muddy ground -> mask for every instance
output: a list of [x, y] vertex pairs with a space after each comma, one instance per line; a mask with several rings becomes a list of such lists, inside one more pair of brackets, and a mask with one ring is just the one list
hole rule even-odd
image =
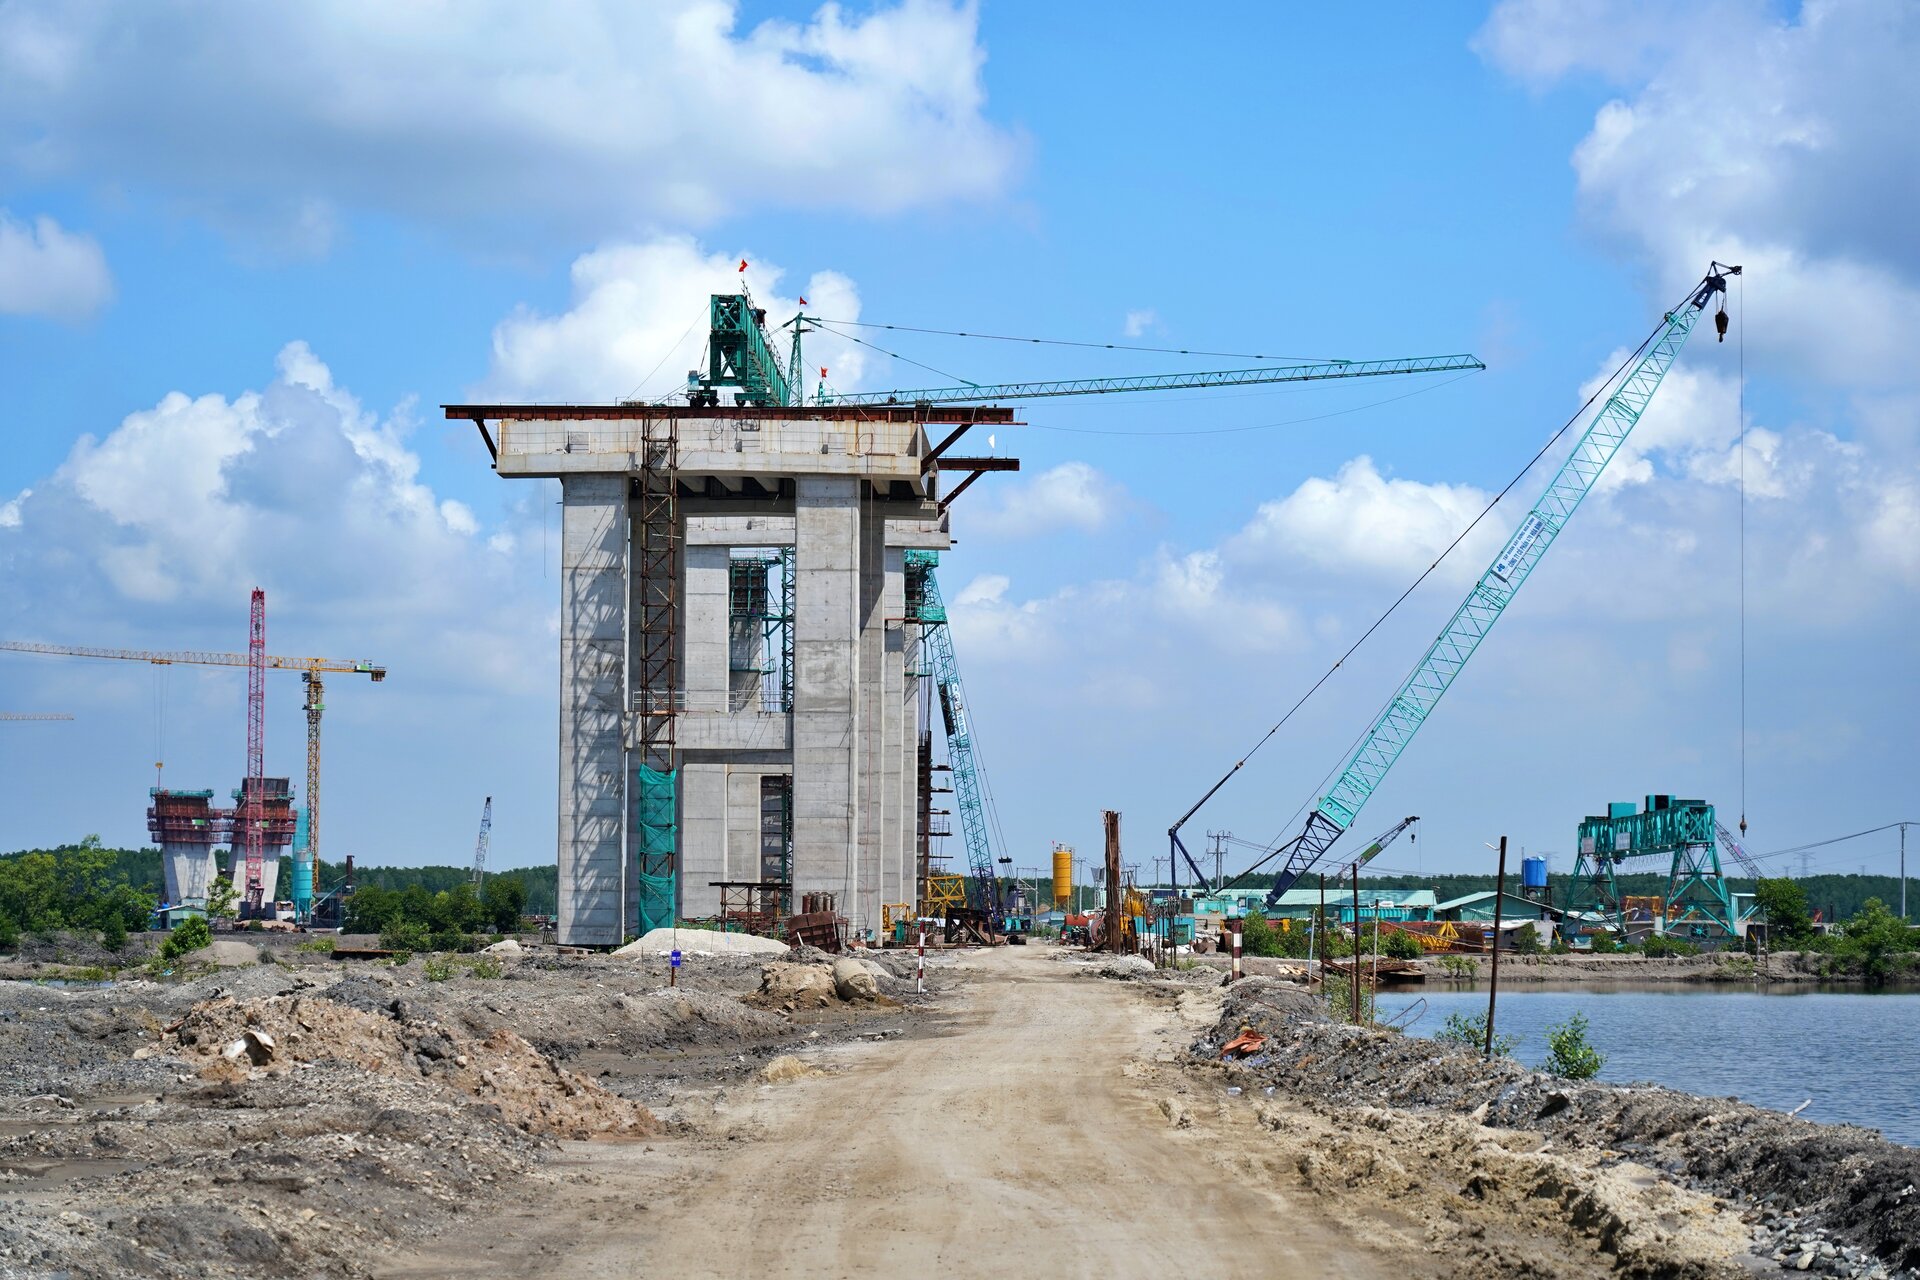
[[0, 1277], [362, 1276], [370, 1259], [482, 1220], [573, 1141], [640, 1144], [681, 1133], [712, 1092], [749, 1079], [790, 1049], [912, 1033], [922, 1008], [900, 962], [881, 957], [871, 997], [839, 998], [826, 956], [802, 955], [775, 992], [763, 995], [764, 957], [689, 957], [672, 987], [662, 957], [561, 956], [550, 949], [494, 958], [499, 976], [478, 958], [441, 961], [344, 962], [283, 943], [252, 963], [159, 982], [130, 977], [106, 986], [0, 981]]
[[[671, 987], [664, 958], [570, 955], [543, 948], [486, 960], [342, 961], [280, 945], [261, 963], [97, 987], [0, 982], [0, 1277], [364, 1276], [395, 1280], [474, 1274], [883, 1276], [1016, 1266], [1041, 1274], [1303, 1274], [1385, 1278], [1914, 1274], [1920, 1152], [1717, 1099], [1560, 1081], [1404, 1036], [1329, 1025], [1295, 984], [1259, 978], [1225, 991], [1209, 968], [1165, 972], [1040, 945], [930, 956], [928, 997], [914, 995], [908, 955], [834, 972], [824, 955], [691, 957]], [[1218, 1046], [1245, 1026], [1270, 1038], [1254, 1058], [1221, 1064]]]

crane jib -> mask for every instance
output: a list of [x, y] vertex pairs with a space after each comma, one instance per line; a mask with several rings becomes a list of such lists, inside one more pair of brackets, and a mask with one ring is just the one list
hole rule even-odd
[[1715, 263], [1700, 284], [1689, 291], [1688, 302], [1668, 313], [1554, 475], [1543, 493], [1349, 758], [1337, 781], [1316, 805], [1276, 879], [1275, 893], [1284, 892], [1345, 832], [1595, 483], [1646, 409], [1708, 303], [1725, 292], [1725, 276], [1741, 270]]

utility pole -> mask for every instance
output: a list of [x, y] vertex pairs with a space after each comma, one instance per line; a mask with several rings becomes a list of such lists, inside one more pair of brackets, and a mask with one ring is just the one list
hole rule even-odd
[[1483, 1056], [1491, 1059], [1494, 1033], [1504, 888], [1504, 875], [1508, 838], [1504, 834], [1500, 839], [1496, 892], [1488, 1009], [1483, 1050]]
[[1225, 841], [1231, 838], [1231, 831], [1214, 832], [1210, 831], [1206, 834], [1214, 844], [1210, 851], [1214, 861], [1215, 871], [1214, 882], [1216, 886], [1224, 884], [1224, 875]]
[[1121, 931], [1119, 923], [1122, 900], [1120, 888], [1121, 875], [1120, 816], [1119, 811], [1103, 811], [1105, 849], [1106, 909], [1104, 919], [1106, 949], [1116, 955], [1122, 954]]
[[1900, 913], [1903, 921], [1908, 921], [1907, 894], [1907, 877], [1905, 859], [1905, 851], [1906, 835], [1908, 823], [1902, 822], [1899, 827], [1900, 837]]

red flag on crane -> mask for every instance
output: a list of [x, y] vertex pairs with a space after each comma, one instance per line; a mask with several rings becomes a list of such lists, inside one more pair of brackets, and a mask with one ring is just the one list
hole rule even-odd
[[824, 380], [828, 374], [828, 370], [826, 366], [820, 366], [820, 377]]
[[808, 305], [808, 300], [803, 297], [799, 297], [798, 301], [799, 305], [803, 306]]
[[748, 266], [747, 260], [743, 258], [740, 262], [737, 271], [740, 273], [744, 273]]

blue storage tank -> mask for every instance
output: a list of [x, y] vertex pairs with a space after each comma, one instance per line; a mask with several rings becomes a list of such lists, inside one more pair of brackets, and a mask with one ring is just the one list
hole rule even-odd
[[1524, 889], [1546, 889], [1548, 872], [1546, 859], [1538, 856], [1529, 856], [1523, 859], [1522, 870], [1522, 883]]

